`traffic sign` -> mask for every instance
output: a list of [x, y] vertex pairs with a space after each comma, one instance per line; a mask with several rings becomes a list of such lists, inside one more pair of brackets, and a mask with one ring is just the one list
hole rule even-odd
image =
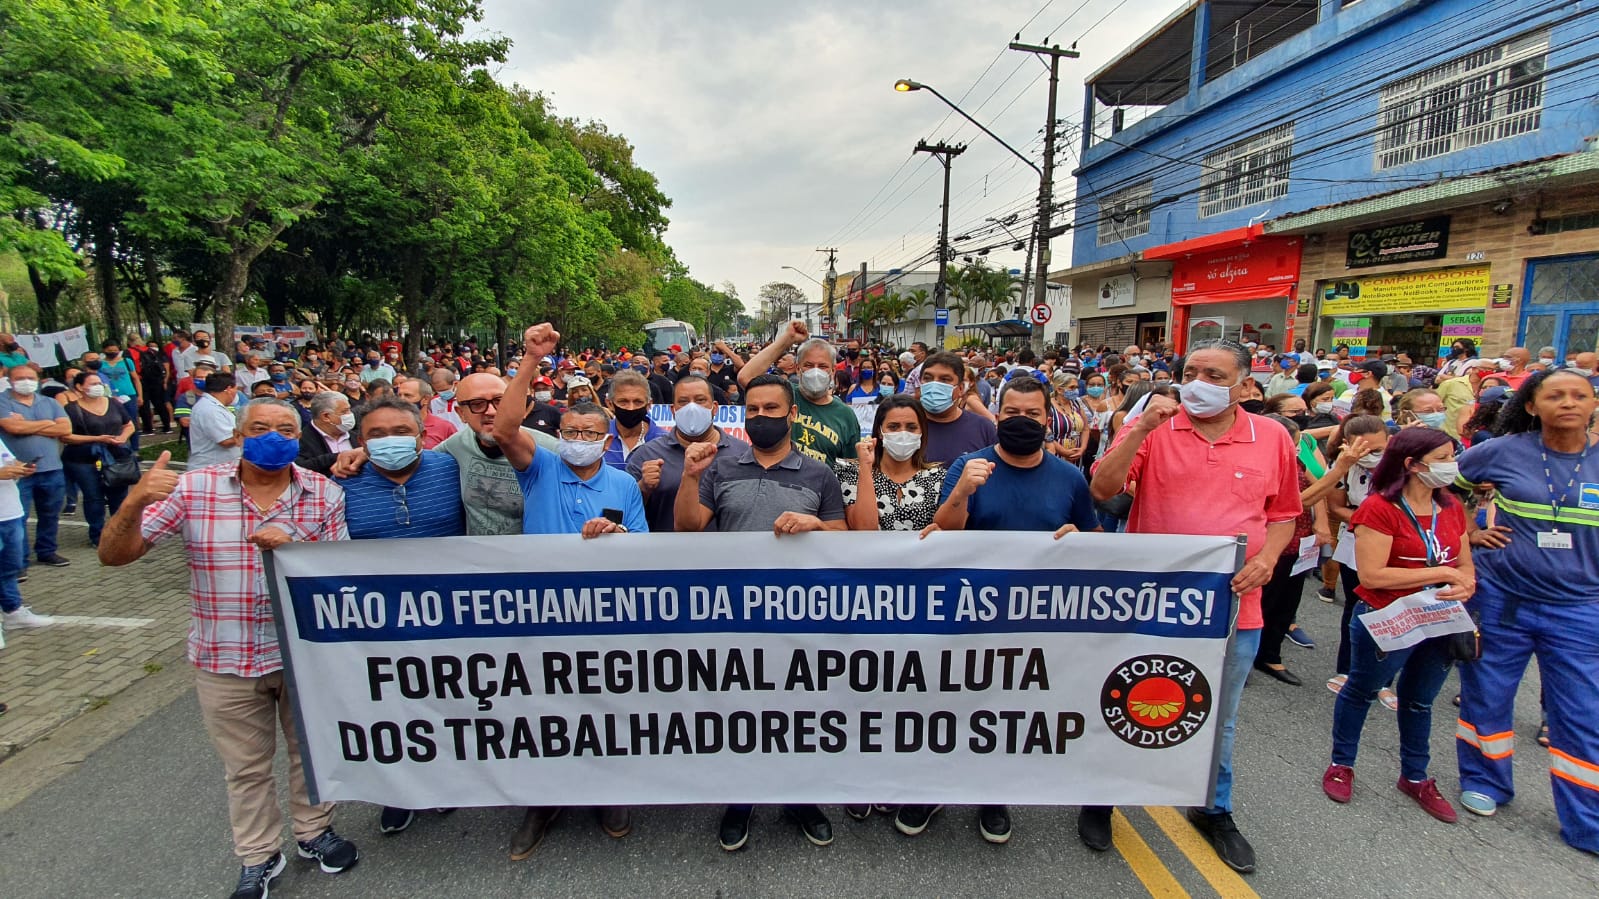
[[948, 325], [949, 321], [949, 310], [946, 308], [935, 310], [935, 325], [942, 326]]
[[1053, 313], [1047, 304], [1040, 303], [1031, 307], [1029, 315], [1029, 319], [1032, 324], [1040, 326], [1047, 324], [1050, 320]]

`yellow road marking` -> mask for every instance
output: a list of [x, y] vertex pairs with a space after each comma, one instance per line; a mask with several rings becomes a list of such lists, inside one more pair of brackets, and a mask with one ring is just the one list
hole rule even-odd
[[1186, 899], [1189, 895], [1134, 828], [1120, 810], [1115, 810], [1112, 817], [1112, 834], [1115, 847], [1124, 858], [1135, 875], [1154, 899], [1164, 899], [1168, 897]]
[[1168, 807], [1149, 807], [1144, 809], [1223, 899], [1259, 899], [1258, 895], [1237, 872], [1228, 867], [1216, 856], [1214, 847], [1175, 809]]

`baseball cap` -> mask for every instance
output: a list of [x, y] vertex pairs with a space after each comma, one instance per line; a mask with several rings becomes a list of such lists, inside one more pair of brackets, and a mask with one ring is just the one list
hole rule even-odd
[[677, 353], [682, 352], [682, 348], [680, 344], [672, 344], [669, 348], [673, 353]]
[[533, 384], [536, 386], [553, 387], [553, 382], [549, 377], [540, 376], [534, 380]]
[[1496, 385], [1485, 390], [1478, 396], [1478, 405], [1489, 405], [1501, 403], [1508, 397], [1509, 392], [1506, 387]]
[[592, 383], [586, 376], [578, 375], [568, 379], [566, 386], [568, 391], [576, 388], [587, 387], [592, 388]]
[[216, 370], [217, 366], [214, 360], [207, 358], [200, 358], [195, 361], [193, 367], [195, 370], [203, 367], [212, 370]]
[[1316, 365], [1318, 370], [1325, 372], [1336, 370], [1337, 366], [1337, 363], [1328, 359], [1317, 361]]
[[563, 359], [557, 368], [562, 371], [571, 371], [576, 370], [576, 365], [569, 359]]

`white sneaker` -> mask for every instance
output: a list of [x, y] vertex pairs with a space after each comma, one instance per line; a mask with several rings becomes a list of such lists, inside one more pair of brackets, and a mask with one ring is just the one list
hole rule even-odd
[[3, 613], [4, 626], [18, 629], [50, 626], [56, 622], [54, 617], [37, 614], [27, 606], [23, 606], [15, 611]]

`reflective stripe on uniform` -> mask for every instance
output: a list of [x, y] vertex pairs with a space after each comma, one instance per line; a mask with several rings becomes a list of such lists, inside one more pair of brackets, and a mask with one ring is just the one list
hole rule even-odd
[[1551, 748], [1550, 753], [1551, 772], [1554, 776], [1594, 791], [1599, 791], [1599, 767], [1575, 758], [1557, 749]]
[[1462, 720], [1457, 720], [1457, 738], [1477, 748], [1485, 758], [1497, 760], [1510, 757], [1514, 751], [1514, 731], [1509, 731], [1492, 735], [1480, 736], [1473, 726]]
[[1503, 511], [1518, 518], [1552, 522], [1566, 525], [1599, 527], [1599, 510], [1562, 507], [1557, 517], [1552, 507], [1546, 503], [1541, 504], [1527, 503], [1507, 499], [1501, 494], [1495, 494], [1494, 504]]

